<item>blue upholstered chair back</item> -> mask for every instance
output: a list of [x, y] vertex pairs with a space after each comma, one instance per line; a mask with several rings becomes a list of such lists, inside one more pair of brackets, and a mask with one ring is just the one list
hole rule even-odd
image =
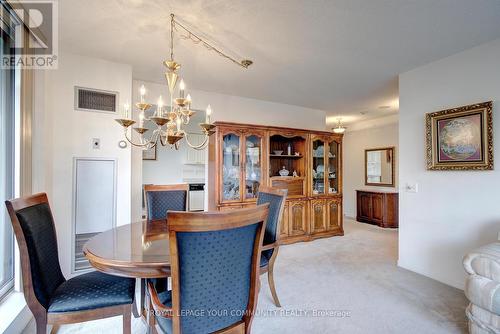
[[164, 190], [158, 191], [146, 191], [146, 198], [148, 217], [149, 220], [164, 219], [166, 218], [167, 211], [186, 211], [187, 191], [183, 190]]
[[50, 300], [54, 292], [65, 280], [60, 267], [55, 228], [51, 212], [48, 203], [43, 203], [28, 207], [15, 212], [20, 223], [27, 246], [30, 262], [31, 276], [35, 295], [41, 305], [48, 309]]
[[258, 193], [257, 205], [269, 203], [269, 211], [264, 238], [263, 244], [265, 245], [273, 243], [278, 239], [277, 231], [280, 218], [280, 209], [283, 203], [286, 199], [286, 196], [280, 196], [280, 195], [263, 192]]
[[[259, 223], [246, 226], [227, 230], [204, 232], [177, 232], [177, 239], [180, 274], [180, 303], [181, 309], [187, 315], [180, 318], [181, 328], [182, 333], [210, 333], [224, 328], [242, 320], [249, 301], [251, 281], [252, 259], [255, 240]], [[203, 312], [196, 315], [197, 310]]]

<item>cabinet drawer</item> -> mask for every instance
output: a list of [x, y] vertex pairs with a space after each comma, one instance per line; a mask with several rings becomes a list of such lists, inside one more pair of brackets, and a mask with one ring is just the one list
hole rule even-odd
[[300, 177], [271, 177], [271, 186], [275, 188], [284, 189], [288, 190], [287, 197], [295, 196], [303, 196], [305, 192], [304, 182], [306, 178]]
[[227, 211], [232, 210], [239, 209], [243, 208], [243, 205], [224, 205], [226, 206], [221, 206], [219, 207], [219, 211]]

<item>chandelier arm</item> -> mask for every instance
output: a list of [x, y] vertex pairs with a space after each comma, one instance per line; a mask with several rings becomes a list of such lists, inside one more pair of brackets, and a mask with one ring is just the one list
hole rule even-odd
[[142, 147], [140, 148], [148, 147], [151, 143], [155, 144], [150, 148], [154, 148], [155, 145], [156, 147], [156, 142], [153, 142], [152, 140], [154, 136], [154, 132], [152, 135], [145, 143], [137, 144], [139, 143], [134, 143], [132, 139], [128, 137], [128, 128], [124, 130], [125, 138], [131, 145], [132, 145], [136, 147]]
[[204, 141], [200, 144], [198, 145], [194, 145], [190, 143], [188, 137], [190, 136], [186, 133], [184, 137], [188, 146], [196, 150], [200, 150], [204, 149], [207, 145], [208, 144], [209, 136], [205, 135]]
[[175, 19], [173, 14], [171, 14], [171, 57], [173, 57], [173, 28], [178, 26], [189, 34], [187, 36], [183, 35], [184, 39], [190, 39], [193, 43], [197, 44], [201, 41], [207, 49], [215, 52], [221, 56], [244, 68], [248, 68], [249, 64], [244, 61], [239, 61], [228, 55], [211, 44], [195, 34]]

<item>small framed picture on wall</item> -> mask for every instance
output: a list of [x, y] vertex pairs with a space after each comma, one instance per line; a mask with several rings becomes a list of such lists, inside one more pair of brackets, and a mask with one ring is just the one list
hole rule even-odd
[[154, 146], [156, 147], [147, 150], [143, 150], [142, 153], [142, 159], [145, 160], [157, 160], [157, 146]]
[[427, 170], [493, 170], [493, 137], [492, 114], [492, 102], [490, 101], [426, 114], [426, 144], [427, 166]]

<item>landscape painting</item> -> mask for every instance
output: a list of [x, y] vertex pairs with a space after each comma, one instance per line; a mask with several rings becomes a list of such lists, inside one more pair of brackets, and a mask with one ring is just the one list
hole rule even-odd
[[429, 170], [478, 170], [493, 169], [492, 124], [491, 116], [492, 110], [492, 101], [483, 103], [430, 113], [426, 115], [427, 149], [427, 166]]
[[481, 161], [481, 154], [482, 142], [481, 137], [481, 114], [474, 114], [474, 115], [442, 120], [438, 121], [437, 134], [438, 137], [439, 161]]

